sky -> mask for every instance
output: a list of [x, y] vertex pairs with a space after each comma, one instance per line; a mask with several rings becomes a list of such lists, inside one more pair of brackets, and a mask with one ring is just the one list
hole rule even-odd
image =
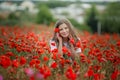
[[[70, 0], [73, 1], [120, 1], [120, 0]], [[61, 0], [64, 1], [69, 1], [67, 0]], [[57, 0], [55, 0], [55, 1], [56, 1]]]
[[57, 1], [76, 1], [89, 2], [111, 2], [120, 1], [120, 0], [54, 0]]
[[[76, 1], [89, 2], [105, 2], [103, 1], [107, 2], [111, 2], [120, 1], [120, 0], [50, 0], [53, 1]], [[1, 1], [26, 1], [24, 0], [0, 0]], [[48, 0], [29, 0], [32, 1], [50, 1]]]

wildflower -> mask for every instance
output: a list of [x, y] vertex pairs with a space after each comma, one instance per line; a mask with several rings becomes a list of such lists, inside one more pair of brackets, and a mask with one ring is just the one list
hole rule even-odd
[[42, 80], [43, 80], [44, 77], [43, 74], [42, 75], [39, 71], [37, 74], [36, 72], [36, 78]]
[[29, 68], [25, 68], [25, 70], [24, 70], [28, 77], [29, 76], [30, 77], [34, 75], [34, 73], [33, 69]]
[[0, 80], [3, 80], [3, 78], [1, 74], [0, 76]]

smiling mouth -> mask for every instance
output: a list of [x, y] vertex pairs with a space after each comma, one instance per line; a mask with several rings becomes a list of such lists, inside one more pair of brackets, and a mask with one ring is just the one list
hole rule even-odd
[[62, 34], [66, 36], [68, 34]]
[[65, 35], [67, 35], [67, 33], [62, 34]]

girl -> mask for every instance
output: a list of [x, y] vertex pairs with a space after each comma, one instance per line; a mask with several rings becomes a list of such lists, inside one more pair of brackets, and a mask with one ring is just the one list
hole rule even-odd
[[58, 53], [60, 56], [65, 58], [65, 53], [64, 55], [65, 51], [67, 53], [69, 53], [71, 59], [74, 60], [75, 56], [79, 56], [76, 54], [80, 54], [81, 52], [81, 47], [80, 40], [75, 33], [73, 29], [73, 27], [69, 20], [65, 19], [61, 19], [57, 21], [55, 25], [55, 29], [53, 38], [50, 40], [50, 45], [51, 51], [58, 50]]

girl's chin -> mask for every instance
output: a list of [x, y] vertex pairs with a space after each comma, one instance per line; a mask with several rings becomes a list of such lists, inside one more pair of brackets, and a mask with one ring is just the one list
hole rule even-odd
[[69, 35], [65, 35], [61, 37], [66, 38], [69, 37], [67, 36]]

